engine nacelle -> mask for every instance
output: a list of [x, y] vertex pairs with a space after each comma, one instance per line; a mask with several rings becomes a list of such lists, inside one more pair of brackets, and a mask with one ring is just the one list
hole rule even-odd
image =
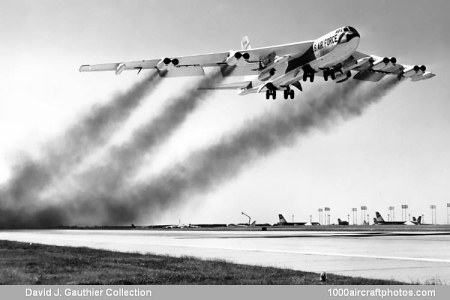
[[415, 75], [420, 75], [426, 72], [426, 66], [423, 65], [419, 67], [420, 66], [416, 65], [412, 67], [405, 68], [402, 75], [405, 77], [411, 77]]
[[258, 76], [258, 80], [263, 81], [265, 81], [272, 77], [275, 74], [276, 70], [275, 68], [269, 68], [265, 70]]
[[348, 71], [345, 73], [337, 72], [335, 75], [335, 81], [336, 83], [340, 83], [345, 81], [349, 79], [351, 77], [351, 73], [352, 72]]
[[162, 70], [169, 70], [173, 69], [179, 64], [179, 60], [176, 58], [163, 58], [156, 66], [156, 68], [161, 71]]
[[369, 57], [366, 57], [359, 59], [355, 61], [351, 61], [351, 62], [345, 64], [342, 69], [344, 73], [346, 72], [362, 66], [369, 62], [370, 62], [371, 58]]
[[287, 55], [279, 57], [277, 56], [273, 58], [273, 61], [264, 68], [258, 77], [259, 81], [265, 81], [272, 77], [276, 72], [276, 68], [280, 67], [280, 65], [287, 62], [290, 56], [288, 55]]
[[229, 51], [229, 53], [228, 57], [225, 62], [227, 65], [232, 66], [243, 66], [248, 63], [248, 60], [250, 57], [249, 53], [246, 52], [242, 53], [238, 51]]
[[436, 75], [430, 72], [424, 72], [426, 73], [421, 73], [418, 75], [414, 75], [410, 77], [412, 81], [414, 81], [425, 80], [433, 77], [436, 76]]
[[381, 58], [373, 62], [373, 64], [372, 69], [376, 71], [382, 71], [385, 69], [387, 69], [395, 65], [397, 61], [395, 57], [387, 58], [389, 57], [385, 57], [383, 58], [381, 60]]

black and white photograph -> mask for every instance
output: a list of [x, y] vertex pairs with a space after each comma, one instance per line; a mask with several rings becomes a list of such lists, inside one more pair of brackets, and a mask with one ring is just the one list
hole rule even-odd
[[450, 1], [386, 0], [373, 1], [341, 0], [218, 0], [0, 0], [0, 292], [12, 299], [82, 298], [87, 299], [252, 299], [297, 298], [300, 293], [308, 299], [360, 299], [368, 296], [378, 299], [448, 299], [450, 283], [450, 80], [447, 68], [450, 64]]

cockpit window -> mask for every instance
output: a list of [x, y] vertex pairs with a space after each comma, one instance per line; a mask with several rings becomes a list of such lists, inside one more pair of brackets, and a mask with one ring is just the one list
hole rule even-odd
[[355, 28], [354, 28], [350, 26], [348, 27], [351, 31], [356, 32]]
[[350, 28], [346, 27], [344, 28], [344, 32], [346, 32], [350, 30], [348, 29]]

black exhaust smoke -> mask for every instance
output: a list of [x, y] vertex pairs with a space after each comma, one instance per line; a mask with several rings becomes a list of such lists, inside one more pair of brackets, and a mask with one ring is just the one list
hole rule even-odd
[[84, 221], [95, 220], [96, 224], [121, 223], [133, 222], [145, 216], [148, 223], [149, 218], [157, 216], [162, 211], [179, 204], [191, 195], [209, 190], [241, 172], [248, 164], [273, 152], [281, 147], [289, 145], [308, 134], [315, 129], [325, 129], [335, 124], [339, 121], [358, 116], [370, 105], [379, 100], [399, 82], [395, 77], [375, 84], [366, 85], [354, 80], [337, 85], [332, 88], [319, 92], [315, 89], [295, 104], [285, 105], [277, 112], [249, 121], [238, 131], [221, 139], [218, 143], [189, 155], [184, 162], [175, 165], [157, 176], [135, 186], [123, 188], [115, 193], [97, 193], [93, 195], [85, 195], [83, 201], [79, 202], [72, 201], [69, 209], [74, 215], [73, 222], [77, 222], [82, 215]]
[[198, 90], [198, 88], [205, 85], [210, 86], [216, 84], [222, 77], [221, 72], [214, 72], [176, 95], [167, 100], [168, 104], [153, 120], [141, 126], [134, 132], [129, 140], [123, 144], [111, 147], [106, 155], [102, 160], [99, 165], [93, 166], [85, 172], [77, 176], [77, 199], [82, 194], [88, 194], [90, 198], [94, 198], [98, 195], [104, 193], [111, 193], [124, 185], [126, 181], [136, 170], [140, 165], [144, 157], [148, 155], [171, 136], [184, 122], [187, 118], [212, 92], [211, 90]]
[[[157, 73], [153, 73], [133, 86], [127, 91], [116, 96], [107, 104], [93, 107], [79, 122], [67, 130], [61, 138], [47, 144], [39, 160], [26, 157], [17, 162], [13, 169], [13, 176], [0, 190], [0, 211], [1, 215], [0, 228], [7, 226], [14, 220], [24, 225], [31, 223], [30, 217], [38, 218], [35, 213], [31, 213], [31, 216], [26, 216], [30, 211], [35, 212], [41, 204], [37, 200], [41, 191], [49, 186], [54, 179], [64, 175], [75, 166], [89, 153], [106, 142], [118, 128], [142, 102], [147, 94], [156, 87]], [[8, 212], [13, 212], [12, 219], [8, 218]], [[46, 219], [44, 216], [38, 219]], [[53, 217], [58, 214], [52, 213]], [[22, 217], [26, 218], [21, 222]]]
[[[199, 105], [211, 91], [199, 91], [198, 87], [217, 83], [222, 77], [222, 72], [215, 72], [211, 75], [206, 77], [179, 94], [168, 100], [169, 103], [155, 119], [136, 130], [129, 142], [119, 146], [112, 147], [108, 153], [104, 163], [93, 167], [77, 177], [77, 189], [73, 193], [72, 197], [57, 197], [53, 196], [49, 199], [41, 199], [33, 206], [29, 201], [32, 191], [39, 191], [48, 186], [50, 180], [42, 175], [47, 174], [53, 178], [62, 169], [60, 165], [49, 168], [39, 161], [31, 163], [29, 168], [22, 168], [20, 179], [14, 182], [21, 183], [19, 191], [26, 194], [20, 195], [20, 199], [28, 199], [24, 201], [15, 201], [9, 207], [9, 211], [16, 211], [12, 215], [16, 224], [22, 224], [17, 215], [18, 208], [22, 209], [22, 216], [28, 215], [24, 221], [24, 225], [14, 225], [22, 227], [32, 223], [31, 227], [49, 227], [66, 223], [69, 219], [67, 215], [68, 207], [74, 203], [84, 203], [84, 208], [89, 207], [84, 200], [89, 199], [93, 201], [104, 199], [102, 195], [106, 192], [110, 195], [114, 195], [117, 188], [123, 185], [129, 175], [136, 169], [143, 157], [169, 137]], [[77, 147], [81, 144], [73, 137], [81, 136], [79, 132], [86, 133], [83, 137], [84, 144], [99, 146], [105, 142], [104, 134], [88, 133], [75, 127], [66, 135], [71, 138], [64, 148], [70, 152], [71, 147]], [[98, 118], [88, 118], [89, 122], [82, 122], [84, 128], [98, 128]], [[117, 111], [103, 108], [100, 120], [111, 119], [109, 113], [113, 114]], [[83, 158], [85, 153], [80, 152], [73, 161], [73, 165], [77, 163]], [[64, 198], [68, 201], [73, 201], [70, 205], [62, 203], [60, 198]], [[15, 200], [19, 195], [16, 193], [8, 198]], [[90, 219], [89, 223], [97, 222], [98, 218]], [[56, 155], [46, 155], [53, 160]], [[140, 88], [133, 94], [140, 95]], [[106, 128], [103, 120], [100, 127]], [[71, 159], [62, 154], [62, 159]], [[0, 227], [8, 226], [0, 222]], [[117, 128], [111, 127], [109, 131], [113, 131]], [[52, 214], [50, 219], [45, 217]], [[44, 178], [44, 180], [37, 180], [37, 178]], [[18, 202], [25, 202], [21, 206]], [[124, 119], [127, 115], [121, 114]], [[38, 188], [36, 183], [41, 183]], [[226, 72], [232, 72], [232, 68]], [[78, 222], [81, 218], [75, 218]], [[6, 224], [12, 224], [9, 220]]]

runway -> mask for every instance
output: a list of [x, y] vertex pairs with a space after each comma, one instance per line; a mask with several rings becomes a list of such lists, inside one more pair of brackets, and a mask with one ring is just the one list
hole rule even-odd
[[9, 230], [0, 232], [0, 239], [65, 246], [81, 246], [118, 251], [163, 254], [178, 256], [193, 256], [206, 259], [216, 258], [238, 263], [289, 268], [299, 270], [317, 272], [328, 272], [344, 275], [396, 280], [414, 283], [438, 282], [450, 285], [450, 234], [441, 232], [343, 232], [275, 231], [222, 231], [156, 230]]

